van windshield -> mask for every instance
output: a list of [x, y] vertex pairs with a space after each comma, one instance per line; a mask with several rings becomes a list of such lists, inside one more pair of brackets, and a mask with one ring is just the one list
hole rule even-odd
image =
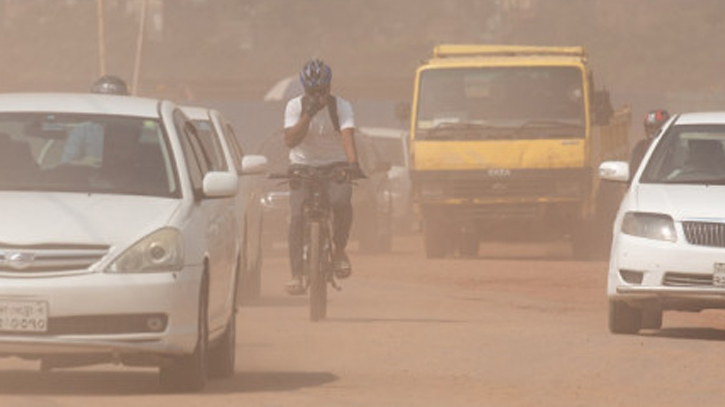
[[543, 138], [584, 138], [584, 117], [583, 78], [581, 70], [575, 67], [495, 67], [488, 68], [433, 69], [421, 72], [419, 100], [417, 114], [417, 138], [440, 139], [484, 138], [513, 138], [520, 139]]

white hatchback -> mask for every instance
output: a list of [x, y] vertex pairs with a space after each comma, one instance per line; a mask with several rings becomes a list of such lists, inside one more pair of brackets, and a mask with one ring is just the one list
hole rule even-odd
[[[612, 333], [636, 334], [640, 329], [661, 329], [663, 310], [697, 311], [715, 308], [725, 308], [725, 207], [722, 203], [725, 199], [725, 112], [683, 114], [672, 118], [662, 129], [650, 147], [633, 179], [621, 204], [614, 226], [614, 235], [608, 275], [609, 327]], [[604, 162], [599, 169], [600, 177], [609, 181], [629, 182], [629, 165], [624, 162]]]
[[234, 373], [236, 279], [240, 268], [234, 202], [238, 184], [237, 174], [214, 170], [195, 127], [173, 102], [121, 96], [84, 94], [0, 94], [0, 296], [0, 355], [40, 360], [43, 369], [112, 362], [135, 366], [158, 367], [161, 386], [183, 392], [203, 389], [207, 376], [226, 377]]

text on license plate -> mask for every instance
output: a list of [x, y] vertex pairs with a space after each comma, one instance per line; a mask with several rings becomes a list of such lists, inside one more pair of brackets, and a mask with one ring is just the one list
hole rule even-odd
[[0, 331], [23, 332], [46, 332], [48, 323], [48, 304], [44, 301], [16, 301], [0, 300]]

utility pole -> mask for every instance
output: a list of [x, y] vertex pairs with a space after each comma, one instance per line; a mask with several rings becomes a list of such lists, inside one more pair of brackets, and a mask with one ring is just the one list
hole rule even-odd
[[97, 0], [97, 16], [98, 36], [99, 58], [99, 68], [100, 76], [106, 75], [106, 67], [105, 44], [104, 12], [103, 0]]
[[135, 62], [132, 85], [131, 94], [136, 95], [138, 87], [139, 75], [141, 63], [144, 32], [146, 21], [146, 12], [147, 8], [148, 0], [142, 0], [142, 4], [139, 28], [137, 39], [136, 53]]

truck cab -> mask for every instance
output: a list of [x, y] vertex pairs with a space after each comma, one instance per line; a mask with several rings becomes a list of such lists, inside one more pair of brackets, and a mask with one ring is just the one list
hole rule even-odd
[[422, 64], [416, 72], [410, 127], [410, 173], [417, 210], [423, 221], [427, 257], [441, 257], [456, 252], [465, 256], [477, 255], [480, 240], [543, 239], [568, 236], [576, 243], [580, 230], [590, 230], [598, 210], [599, 182], [594, 171], [606, 157], [625, 157], [628, 152], [626, 125], [615, 131], [603, 130], [619, 120], [605, 91], [596, 91], [584, 47], [553, 47], [474, 45], [439, 45], [434, 49], [433, 58]]

